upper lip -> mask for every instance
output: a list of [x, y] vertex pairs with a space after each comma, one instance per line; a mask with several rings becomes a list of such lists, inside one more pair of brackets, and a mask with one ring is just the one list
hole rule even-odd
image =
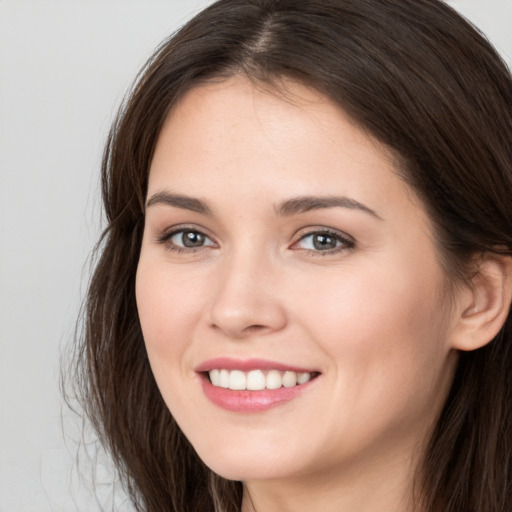
[[280, 362], [262, 359], [239, 359], [228, 357], [217, 357], [219, 358], [210, 359], [201, 363], [195, 369], [196, 372], [200, 373], [209, 371], [215, 369], [238, 370], [246, 372], [253, 370], [268, 370], [293, 371], [299, 373], [307, 372], [310, 373], [317, 373], [317, 370], [309, 368], [305, 368]]

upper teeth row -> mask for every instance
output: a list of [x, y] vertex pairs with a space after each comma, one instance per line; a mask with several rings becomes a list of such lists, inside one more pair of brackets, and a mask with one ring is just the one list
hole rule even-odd
[[311, 373], [307, 372], [301, 372], [287, 371], [283, 372], [276, 370], [269, 370], [266, 374], [261, 370], [253, 370], [248, 372], [244, 372], [239, 370], [213, 369], [208, 372], [212, 384], [217, 387], [228, 388], [232, 390], [252, 390], [275, 389], [283, 387], [291, 387], [308, 382], [311, 378]]

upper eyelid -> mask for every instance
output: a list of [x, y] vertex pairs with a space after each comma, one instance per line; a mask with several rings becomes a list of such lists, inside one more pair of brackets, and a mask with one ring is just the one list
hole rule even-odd
[[176, 234], [183, 231], [192, 231], [200, 233], [215, 242], [215, 237], [205, 228], [194, 225], [188, 224], [179, 224], [164, 229], [155, 237], [159, 240], [166, 239], [170, 238]]
[[328, 227], [324, 226], [311, 226], [313, 227], [302, 228], [295, 233], [294, 237], [297, 241], [295, 243], [304, 238], [315, 234], [322, 233], [326, 233], [330, 235], [336, 236], [342, 239], [355, 243], [355, 239], [350, 235], [345, 232], [338, 229]]

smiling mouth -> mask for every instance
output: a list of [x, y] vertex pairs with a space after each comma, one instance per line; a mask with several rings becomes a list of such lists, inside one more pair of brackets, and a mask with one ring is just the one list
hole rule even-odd
[[291, 388], [305, 384], [318, 376], [319, 372], [308, 372], [282, 371], [274, 369], [268, 370], [263, 370], [257, 369], [245, 372], [240, 370], [217, 369], [213, 369], [203, 373], [214, 387], [240, 391], [276, 390], [282, 388]]

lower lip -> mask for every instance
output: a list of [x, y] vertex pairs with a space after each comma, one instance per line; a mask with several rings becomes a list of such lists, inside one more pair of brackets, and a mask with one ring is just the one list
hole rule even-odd
[[240, 390], [232, 390], [220, 387], [213, 386], [209, 380], [202, 374], [201, 381], [203, 390], [207, 398], [214, 404], [226, 410], [241, 413], [251, 413], [262, 412], [294, 400], [310, 387], [317, 377], [304, 384], [294, 386], [289, 388], [283, 387], [273, 390], [266, 389], [256, 391]]

